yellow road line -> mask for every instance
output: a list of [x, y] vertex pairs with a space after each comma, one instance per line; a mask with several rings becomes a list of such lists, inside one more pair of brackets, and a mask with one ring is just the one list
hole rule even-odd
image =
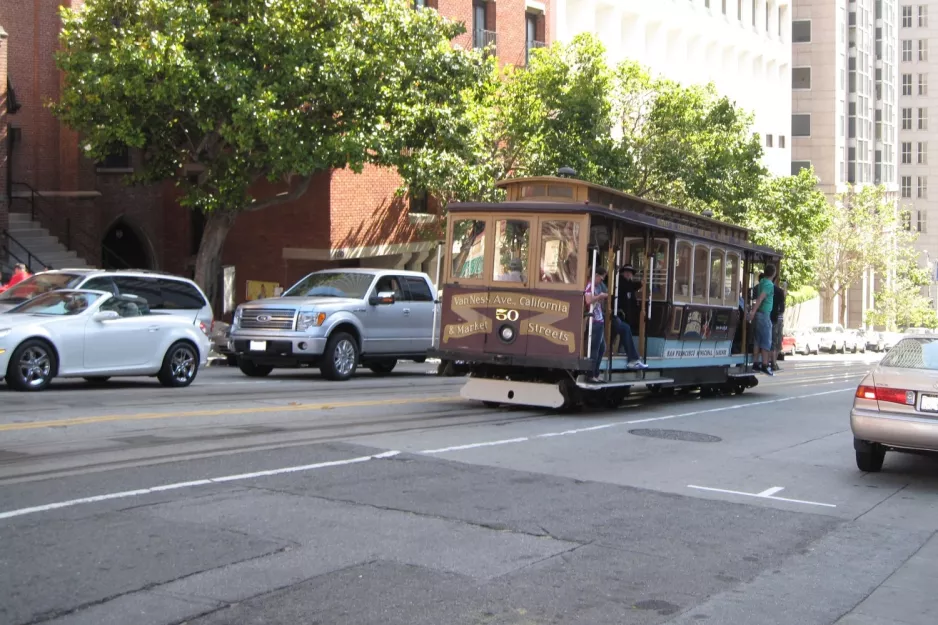
[[0, 432], [103, 423], [107, 422], [218, 416], [228, 415], [274, 413], [300, 411], [317, 411], [344, 408], [452, 402], [462, 398], [449, 396], [447, 397], [429, 397], [417, 399], [392, 399], [300, 404], [292, 404], [281, 406], [271, 406], [248, 408], [231, 408], [177, 412], [145, 413], [125, 415], [109, 415], [20, 423], [0, 424]]

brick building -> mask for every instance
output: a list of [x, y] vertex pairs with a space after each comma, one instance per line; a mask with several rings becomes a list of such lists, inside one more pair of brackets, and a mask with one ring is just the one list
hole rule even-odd
[[[52, 258], [39, 260], [58, 267], [65, 265], [121, 266], [125, 263], [191, 276], [201, 230], [201, 217], [177, 206], [172, 185], [125, 187], [121, 175], [133, 169], [138, 154], [117, 155], [102, 164], [83, 158], [77, 135], [58, 123], [44, 104], [58, 97], [60, 78], [53, 59], [58, 33], [58, 3], [36, 3], [30, 0], [4, 0], [0, 5], [0, 24], [9, 36], [0, 42], [0, 105], [0, 166], [0, 191], [0, 235], [7, 230], [6, 212], [33, 214], [36, 224], [21, 216], [8, 224], [15, 241], [0, 236], [0, 265], [6, 241], [12, 263], [33, 240]], [[297, 201], [240, 216], [227, 239], [221, 263], [235, 267], [236, 301], [244, 300], [246, 280], [278, 282], [285, 287], [309, 271], [329, 266], [375, 266], [422, 269], [434, 275], [441, 220], [432, 201], [395, 197], [400, 180], [393, 171], [370, 167], [360, 174], [339, 170], [318, 174], [308, 192]], [[465, 23], [468, 31], [453, 43], [465, 48], [491, 46], [502, 64], [524, 65], [529, 51], [549, 40], [547, 29], [550, 0], [413, 0], [416, 7], [436, 8], [445, 17]], [[64, 249], [52, 250], [39, 225], [60, 241]], [[62, 0], [62, 5], [79, 6], [83, 0]], [[9, 82], [3, 74], [9, 67]]]

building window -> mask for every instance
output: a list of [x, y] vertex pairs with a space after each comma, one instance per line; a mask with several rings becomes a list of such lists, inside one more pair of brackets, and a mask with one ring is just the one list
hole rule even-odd
[[786, 139], [785, 135], [779, 135], [778, 140], [778, 147], [784, 149], [786, 146]]
[[901, 60], [904, 62], [912, 62], [912, 40], [901, 40]]
[[924, 28], [928, 26], [928, 6], [923, 4], [918, 6], [918, 27]]
[[96, 165], [97, 169], [102, 170], [127, 170], [132, 168], [130, 153], [129, 149], [125, 146], [106, 157]]
[[811, 43], [811, 20], [792, 20], [792, 43]]
[[928, 108], [919, 107], [918, 110], [918, 130], [928, 130]]
[[792, 114], [792, 137], [807, 137], [811, 136], [811, 114]]
[[538, 23], [541, 16], [531, 13], [526, 13], [526, 64], [530, 62], [530, 56], [533, 49], [545, 47], [545, 42], [538, 37]]
[[918, 95], [923, 96], [927, 95], [928, 91], [928, 74], [918, 74]]
[[928, 61], [928, 40], [924, 39], [918, 40], [918, 61]]
[[907, 96], [912, 96], [912, 74], [902, 74], [902, 95]]
[[927, 211], [921, 210], [917, 210], [917, 231], [920, 233], [927, 233], [927, 222], [926, 224], [927, 216]]
[[901, 176], [901, 198], [912, 198], [911, 191], [912, 180], [911, 176]]
[[766, 137], [766, 147], [770, 147], [769, 148], [773, 147], [773, 135], [769, 133]]
[[912, 142], [902, 142], [900, 151], [902, 164], [912, 164]]
[[802, 170], [810, 169], [812, 165], [811, 166], [811, 161], [791, 161], [791, 175], [795, 176], [799, 174]]
[[796, 67], [792, 69], [792, 90], [809, 90], [811, 87], [811, 67]]
[[480, 49], [496, 45], [496, 34], [494, 30], [489, 30], [488, 9], [488, 2], [481, 0], [476, 0], [473, 5], [473, 47]]
[[918, 142], [917, 147], [917, 163], [921, 165], [927, 165], [927, 142]]
[[429, 203], [429, 195], [425, 192], [418, 192], [410, 195], [409, 204], [409, 213], [412, 214], [422, 214], [420, 215], [430, 214]]
[[[902, 108], [902, 119], [901, 126], [902, 130], [912, 130], [912, 108]], [[920, 112], [923, 109], [919, 109]]]
[[912, 28], [912, 5], [906, 6], [901, 6], [902, 16], [902, 28]]
[[917, 176], [917, 198], [922, 199], [927, 199], [927, 177], [923, 176]]

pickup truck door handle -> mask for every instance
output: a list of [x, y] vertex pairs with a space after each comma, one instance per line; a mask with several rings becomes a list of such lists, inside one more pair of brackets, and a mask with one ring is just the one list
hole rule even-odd
[[159, 331], [159, 326], [154, 326], [149, 326], [148, 328], [148, 332], [155, 332]]
[[403, 311], [403, 313], [405, 316], [410, 315], [411, 310], [408, 308], [404, 308]]

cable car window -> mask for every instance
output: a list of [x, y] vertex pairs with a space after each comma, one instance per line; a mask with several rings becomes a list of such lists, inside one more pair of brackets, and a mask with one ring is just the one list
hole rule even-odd
[[725, 266], [724, 299], [725, 304], [729, 306], [738, 306], [740, 281], [739, 274], [739, 257], [735, 254], [727, 254]]
[[718, 305], [723, 302], [724, 296], [723, 291], [724, 265], [724, 251], [717, 249], [711, 250], [710, 267], [709, 296], [711, 304]]
[[690, 243], [683, 241], [679, 241], [676, 246], [675, 263], [675, 300], [680, 300], [687, 301], [690, 297], [690, 290], [693, 248]]
[[495, 258], [493, 272], [494, 281], [520, 283], [526, 283], [528, 274], [528, 262], [530, 231], [530, 222], [526, 220], [510, 219], [506, 220], [497, 220], [495, 224]]
[[541, 184], [539, 185], [525, 185], [522, 187], [521, 194], [523, 198], [534, 197], [541, 197], [547, 195], [547, 189], [546, 185]]
[[697, 303], [707, 303], [707, 292], [709, 268], [710, 254], [709, 248], [702, 245], [697, 245], [695, 249], [694, 262], [693, 290], [693, 301]]
[[544, 282], [567, 284], [577, 283], [578, 271], [578, 246], [580, 228], [578, 222], [563, 220], [545, 220], [541, 222], [540, 255], [540, 280]]
[[457, 279], [482, 279], [484, 275], [485, 239], [486, 221], [477, 219], [463, 219], [454, 221], [453, 228], [451, 259], [452, 278]]
[[573, 198], [573, 187], [569, 186], [559, 185], [550, 185], [548, 188], [548, 196], [560, 197]]

